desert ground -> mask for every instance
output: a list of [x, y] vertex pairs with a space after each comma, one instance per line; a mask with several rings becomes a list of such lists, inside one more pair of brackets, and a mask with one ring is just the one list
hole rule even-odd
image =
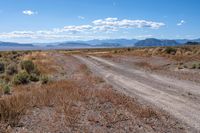
[[111, 132], [153, 132], [158, 133], [169, 132], [180, 133], [189, 132], [200, 132], [200, 46], [185, 46], [181, 47], [134, 48], [100, 49], [62, 50], [40, 51], [22, 51], [0, 52], [0, 77], [1, 81], [0, 96], [0, 132], [4, 133], [42, 133], [53, 132], [57, 133], [80, 132], [93, 132], [98, 133]]

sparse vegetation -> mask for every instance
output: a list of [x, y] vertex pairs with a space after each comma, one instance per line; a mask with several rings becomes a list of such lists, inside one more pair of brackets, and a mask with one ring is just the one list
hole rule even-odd
[[4, 94], [10, 94], [11, 89], [10, 85], [6, 84], [4, 84], [3, 87]]
[[14, 74], [18, 73], [18, 68], [17, 64], [13, 63], [12, 63], [8, 65], [6, 70], [6, 74], [10, 75], [14, 75]]
[[30, 74], [30, 73], [34, 72], [36, 68], [34, 64], [31, 60], [24, 60], [26, 61], [22, 61], [21, 64], [21, 68]]
[[192, 66], [192, 69], [196, 69], [197, 67], [198, 66], [194, 63]]
[[[135, 128], [137, 124], [134, 123], [140, 123], [140, 126], [145, 129], [147, 126], [149, 131], [160, 132], [166, 129], [169, 131], [180, 131], [185, 130], [181, 127], [177, 126], [177, 122], [171, 121], [170, 117], [164, 113], [157, 111], [153, 108], [141, 105], [137, 100], [126, 96], [113, 90], [103, 79], [95, 76], [92, 73], [85, 64], [77, 63], [74, 58], [70, 63], [67, 58], [65, 64], [64, 59], [59, 59], [60, 55], [56, 55], [56, 59], [51, 57], [53, 52], [51, 54], [40, 52], [29, 52], [18, 60], [18, 56], [21, 56], [19, 52], [10, 53], [19, 55], [13, 59], [18, 61], [14, 64], [10, 64], [13, 61], [9, 61], [9, 65], [5, 65], [5, 75], [1, 75], [5, 81], [5, 76], [12, 79], [14, 86], [12, 86], [12, 92], [9, 82], [7, 82], [0, 92], [0, 131], [6, 131], [8, 127], [20, 129], [24, 128], [27, 120], [26, 115], [31, 125], [32, 119], [41, 119], [35, 126], [39, 125], [44, 122], [55, 128], [59, 131], [60, 125], [69, 132], [78, 131], [92, 131], [89, 129], [95, 125], [101, 125], [110, 131], [115, 131], [122, 126], [126, 126], [131, 128]], [[104, 57], [110, 58], [114, 58], [116, 53], [116, 55], [133, 53], [137, 51], [141, 55], [143, 54], [140, 49], [133, 49], [128, 48], [124, 49], [119, 49], [115, 50], [111, 49]], [[161, 68], [144, 61], [136, 63], [136, 65], [153, 70], [157, 70]], [[47, 117], [46, 113], [51, 116], [50, 122], [48, 124], [48, 118], [45, 122], [41, 117], [41, 116], [36, 114], [38, 118], [34, 118], [33, 112], [38, 112], [40, 114], [43, 110], [45, 113], [42, 117]], [[154, 55], [166, 56], [164, 48], [160, 48]], [[142, 49], [145, 55], [152, 56], [149, 49]], [[175, 56], [173, 50], [168, 50], [170, 51], [167, 56]], [[179, 64], [181, 67], [186, 65], [190, 68], [189, 64]], [[200, 63], [195, 67], [200, 69]], [[20, 127], [22, 122], [24, 127]], [[87, 52], [91, 52], [89, 49]], [[30, 129], [34, 131], [34, 128]]]
[[166, 53], [169, 54], [175, 54], [177, 50], [175, 48], [171, 47], [167, 47], [165, 50]]
[[29, 81], [30, 76], [26, 71], [22, 71], [20, 72], [14, 76], [13, 83], [16, 85], [22, 84], [26, 84], [29, 83], [30, 79]]
[[2, 62], [0, 62], [0, 73], [4, 73], [5, 69], [5, 64]]
[[42, 84], [47, 84], [49, 81], [49, 77], [45, 75], [41, 76], [41, 80], [40, 78]]
[[38, 75], [34, 73], [33, 73], [31, 74], [30, 75], [30, 81], [36, 82], [40, 80]]
[[198, 65], [198, 69], [200, 69], [200, 62]]

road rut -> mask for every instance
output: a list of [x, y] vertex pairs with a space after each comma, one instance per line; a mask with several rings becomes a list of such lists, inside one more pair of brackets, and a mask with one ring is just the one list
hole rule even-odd
[[200, 89], [199, 85], [191, 82], [183, 81], [176, 79], [172, 79], [162, 76], [145, 72], [131, 68], [125, 67], [121, 64], [117, 63], [97, 57], [93, 56], [88, 57], [78, 56], [74, 56], [87, 65], [92, 71], [105, 79], [109, 83], [115, 86], [120, 92], [124, 93], [129, 96], [134, 97], [136, 96], [155, 106], [164, 110], [178, 119], [187, 124], [191, 127], [199, 131], [200, 131], [200, 104], [199, 100], [200, 96]]

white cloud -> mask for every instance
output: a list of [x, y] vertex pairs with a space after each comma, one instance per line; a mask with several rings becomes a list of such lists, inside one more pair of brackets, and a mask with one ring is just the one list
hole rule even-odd
[[156, 22], [144, 20], [129, 20], [127, 19], [119, 20], [116, 18], [107, 18], [105, 19], [101, 19], [93, 21], [93, 24], [99, 26], [110, 26], [118, 28], [145, 28], [158, 29], [166, 24], [160, 22]]
[[[86, 25], [69, 25], [65, 26], [62, 28], [56, 28], [48, 30], [27, 31], [15, 31], [4, 33], [0, 33], [0, 37], [1, 39], [10, 38], [25, 38], [40, 39], [45, 38], [43, 39], [52, 38], [50, 39], [55, 38], [57, 39], [62, 38], [79, 38], [83, 37], [84, 38], [88, 38], [92, 36], [97, 38], [101, 36], [101, 39], [103, 36], [108, 38], [107, 33], [110, 33], [118, 31], [121, 29], [126, 30], [126, 29], [137, 28], [142, 28], [159, 29], [160, 27], [165, 25], [164, 23], [160, 22], [156, 22], [144, 20], [130, 20], [126, 19], [120, 20], [118, 18], [114, 18], [110, 17], [110, 18], [95, 20], [90, 24]], [[139, 36], [136, 38], [148, 37], [152, 37], [149, 35], [145, 35], [147, 36]]]
[[82, 25], [78, 26], [65, 26], [64, 29], [59, 30], [62, 32], [70, 32], [75, 33], [79, 32], [88, 31], [92, 29], [93, 27], [90, 25]]
[[186, 23], [184, 20], [181, 20], [178, 24], [177, 22], [177, 26], [180, 26]]
[[78, 16], [79, 19], [85, 19], [85, 17], [83, 16]]
[[30, 10], [24, 10], [22, 13], [26, 15], [30, 15], [29, 16], [37, 14], [38, 13]]

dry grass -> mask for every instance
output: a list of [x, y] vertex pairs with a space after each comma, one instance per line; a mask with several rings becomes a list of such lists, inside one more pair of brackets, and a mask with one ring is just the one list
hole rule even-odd
[[[15, 88], [16, 94], [14, 95], [4, 97], [0, 101], [0, 121], [7, 124], [13, 127], [17, 126], [19, 121], [23, 115], [25, 115], [27, 111], [34, 108], [51, 107], [56, 109], [58, 115], [62, 114], [64, 118], [65, 125], [69, 127], [73, 127], [77, 125], [80, 119], [80, 115], [81, 111], [78, 105], [81, 101], [82, 105], [90, 105], [92, 100], [92, 106], [96, 106], [98, 103], [103, 105], [105, 103], [111, 103], [115, 107], [119, 107], [130, 112], [134, 113], [137, 117], [142, 118], [146, 118], [157, 117], [158, 113], [154, 111], [148, 107], [143, 107], [134, 100], [123, 95], [115, 92], [109, 87], [104, 89], [99, 90], [95, 90], [82, 88], [79, 85], [78, 87], [76, 82], [68, 81], [57, 81], [57, 82], [46, 84], [48, 85], [34, 86], [18, 86]], [[105, 123], [114, 123], [117, 121], [121, 121], [125, 120], [120, 118], [121, 119], [115, 118], [117, 114], [107, 114], [103, 117], [107, 122]]]
[[52, 56], [51, 55], [50, 51], [49, 53], [47, 52], [34, 52], [29, 54], [25, 56], [24, 56], [22, 60], [33, 60], [34, 62], [38, 67], [39, 71], [43, 74], [51, 74], [56, 73], [58, 69], [57, 68], [55, 61], [56, 59]]
[[[181, 46], [179, 47], [159, 47], [135, 48], [129, 50], [125, 49], [113, 49], [111, 52], [110, 50], [110, 54], [105, 55], [107, 56], [117, 55], [129, 55], [145, 57], [158, 56], [166, 57], [177, 61], [183, 60], [181, 61], [187, 61], [192, 59], [193, 60], [200, 60], [200, 47], [198, 46]], [[113, 50], [115, 51], [113, 52], [112, 52]]]
[[84, 64], [80, 64], [79, 68], [79, 72], [84, 74], [88, 76], [92, 73], [91, 72], [89, 68]]
[[[143, 68], [149, 70], [157, 70], [162, 69], [158, 66], [156, 66], [151, 64], [147, 62], [142, 61], [140, 62], [136, 62], [133, 64], [141, 68]], [[161, 65], [161, 67], [162, 67], [162, 66]]]
[[149, 107], [142, 106], [135, 101], [135, 100], [124, 95], [113, 91], [111, 88], [107, 88], [102, 90], [97, 91], [95, 96], [100, 99], [100, 101], [101, 103], [110, 102], [114, 105], [116, 106], [120, 106], [131, 112], [135, 115], [140, 118], [144, 118], [159, 117], [159, 113], [151, 108]]
[[[92, 118], [87, 121], [82, 121], [84, 116], [90, 108], [94, 111], [100, 111], [101, 123], [107, 126], [114, 125], [121, 122], [128, 121], [138, 119], [144, 121], [143, 123], [148, 123], [150, 119], [154, 119], [158, 123], [164, 128], [172, 126], [165, 120], [163, 120], [163, 117], [168, 118], [164, 116], [166, 115], [158, 112], [149, 107], [140, 105], [136, 100], [114, 91], [111, 86], [105, 85], [102, 78], [94, 76], [87, 67], [86, 65], [80, 64], [77, 71], [79, 77], [78, 80], [64, 80], [56, 81], [43, 85], [36, 84], [24, 85], [15, 86], [13, 91], [16, 92], [11, 95], [0, 97], [0, 132], [5, 132], [8, 126], [14, 127], [18, 126], [20, 120], [29, 110], [33, 110], [36, 108], [41, 108], [45, 107], [52, 108], [56, 110], [55, 116], [50, 117], [56, 117], [58, 121], [62, 121], [65, 123], [64, 127], [69, 127], [73, 129], [78, 128], [80, 129], [82, 127], [78, 127], [81, 121], [86, 125], [91, 122], [98, 123], [100, 120], [96, 118], [96, 115]], [[37, 54], [39, 61], [44, 59], [47, 55], [41, 58], [40, 54]], [[95, 88], [103, 82], [104, 86], [100, 86], [100, 89]], [[118, 111], [123, 110], [120, 112]]]
[[[62, 108], [66, 114], [71, 114], [72, 112], [73, 116], [79, 112], [75, 112], [70, 108], [72, 103], [75, 101], [80, 100], [82, 91], [81, 90], [77, 88], [75, 84], [69, 81], [57, 81], [59, 82], [52, 83], [45, 85], [40, 86], [42, 87], [34, 86], [17, 86], [15, 91], [20, 90], [19, 92], [14, 95], [8, 96], [3, 97], [0, 101], [0, 121], [6, 123], [11, 126], [16, 126], [21, 117], [21, 116], [25, 114], [27, 110], [36, 107], [40, 107], [44, 106], [51, 107], [55, 107]], [[73, 118], [73, 119], [77, 117], [71, 116], [69, 117]]]

